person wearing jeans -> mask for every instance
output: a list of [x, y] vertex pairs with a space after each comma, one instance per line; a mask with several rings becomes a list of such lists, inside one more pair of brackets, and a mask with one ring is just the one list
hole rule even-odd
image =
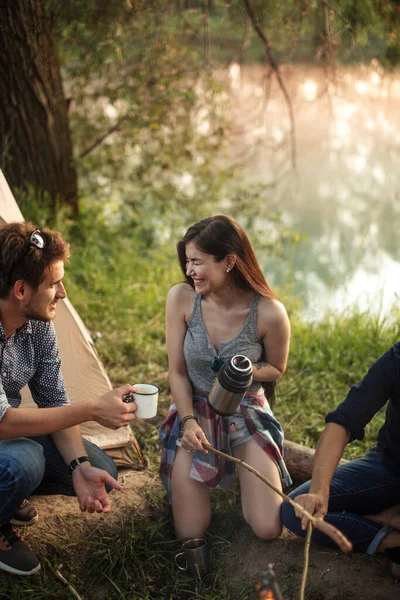
[[[73, 405], [69, 402], [61, 372], [61, 363], [53, 321], [56, 311], [57, 302], [67, 296], [63, 285], [64, 263], [69, 258], [69, 246], [59, 233], [48, 229], [38, 230], [30, 223], [11, 223], [0, 228], [0, 568], [10, 573], [29, 576], [39, 570], [40, 563], [27, 544], [20, 539], [13, 525], [32, 524], [37, 518], [37, 511], [25, 498], [35, 493], [76, 495], [82, 511], [108, 513], [110, 509], [109, 490], [122, 488], [116, 480], [117, 471], [113, 461], [98, 448], [81, 438], [79, 424], [91, 420], [113, 429], [130, 424], [135, 417], [136, 404], [123, 402], [124, 396], [136, 388], [126, 385], [106, 393], [97, 400], [84, 400]], [[27, 384], [38, 408], [20, 408], [20, 390]]]
[[[0, 496], [2, 500], [0, 507], [0, 523], [10, 522], [14, 525], [26, 525], [37, 521], [37, 513], [33, 506], [24, 499], [32, 495], [53, 495], [58, 494], [68, 496], [76, 496], [70, 470], [56, 446], [50, 434], [31, 438], [20, 438], [0, 441], [0, 472], [2, 476], [0, 480]], [[91, 465], [108, 472], [116, 480], [118, 473], [115, 464], [111, 458], [94, 444], [83, 438], [85, 453]], [[111, 490], [111, 486], [106, 484], [106, 489]], [[9, 473], [8, 478], [4, 477], [4, 473]]]
[[[322, 518], [343, 532], [352, 543], [354, 551], [374, 554], [390, 547], [400, 546], [400, 342], [396, 344], [375, 362], [362, 381], [353, 386], [344, 401], [326, 417], [326, 427], [318, 443], [314, 459], [312, 479], [299, 487], [289, 495], [293, 499], [315, 517]], [[385, 422], [378, 434], [377, 443], [365, 456], [337, 467], [347, 443], [355, 439], [363, 439], [365, 426], [369, 423], [377, 411], [387, 403]], [[306, 536], [307, 518], [299, 514], [287, 501], [282, 504], [282, 520], [284, 525], [299, 536]], [[312, 537], [315, 541], [328, 545], [335, 545], [331, 540], [316, 529]]]

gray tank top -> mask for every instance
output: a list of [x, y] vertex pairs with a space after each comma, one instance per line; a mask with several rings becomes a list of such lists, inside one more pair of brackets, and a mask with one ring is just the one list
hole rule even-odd
[[[237, 354], [242, 354], [248, 357], [252, 363], [259, 362], [263, 354], [263, 342], [258, 332], [257, 325], [257, 318], [258, 306], [261, 297], [257, 294], [253, 296], [247, 318], [242, 328], [237, 335], [230, 340], [221, 343], [219, 353], [217, 353], [210, 340], [203, 321], [201, 310], [201, 296], [195, 293], [194, 307], [189, 320], [184, 342], [184, 355], [188, 374], [194, 392], [199, 395], [207, 396], [217, 374], [212, 369], [211, 363], [217, 357], [222, 359], [225, 363]], [[260, 382], [254, 382], [250, 388], [251, 392], [260, 388]]]

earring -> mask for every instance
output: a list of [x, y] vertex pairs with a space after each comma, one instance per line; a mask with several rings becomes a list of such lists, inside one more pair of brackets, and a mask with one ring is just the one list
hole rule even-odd
[[228, 273], [230, 272], [230, 268], [228, 267], [226, 270], [227, 274]]

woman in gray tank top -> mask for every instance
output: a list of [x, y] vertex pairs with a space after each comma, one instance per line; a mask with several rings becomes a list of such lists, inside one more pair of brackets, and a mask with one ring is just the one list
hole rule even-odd
[[[186, 281], [173, 287], [168, 294], [166, 319], [170, 385], [173, 403], [160, 429], [162, 449], [160, 475], [172, 503], [176, 534], [180, 538], [194, 538], [203, 536], [211, 521], [210, 486], [229, 487], [235, 471], [234, 463], [217, 457], [203, 446], [211, 445], [252, 465], [278, 487], [290, 484], [291, 480], [283, 460], [283, 432], [269, 405], [262, 382], [275, 382], [285, 372], [289, 348], [290, 326], [285, 308], [272, 292], [265, 280], [245, 231], [234, 219], [220, 215], [203, 220], [189, 228], [177, 247], [180, 264]], [[244, 518], [257, 536], [263, 539], [273, 539], [281, 533], [280, 497], [253, 474], [239, 466], [242, 506]], [[218, 368], [237, 354], [246, 355], [253, 362], [253, 384], [243, 399], [237, 412], [231, 417], [217, 415], [206, 401]]]

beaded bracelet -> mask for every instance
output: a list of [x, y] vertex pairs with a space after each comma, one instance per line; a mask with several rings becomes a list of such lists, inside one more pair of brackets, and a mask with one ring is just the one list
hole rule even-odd
[[182, 426], [184, 426], [185, 425], [187, 421], [192, 419], [196, 421], [197, 423], [197, 418], [193, 415], [188, 415], [181, 419]]

